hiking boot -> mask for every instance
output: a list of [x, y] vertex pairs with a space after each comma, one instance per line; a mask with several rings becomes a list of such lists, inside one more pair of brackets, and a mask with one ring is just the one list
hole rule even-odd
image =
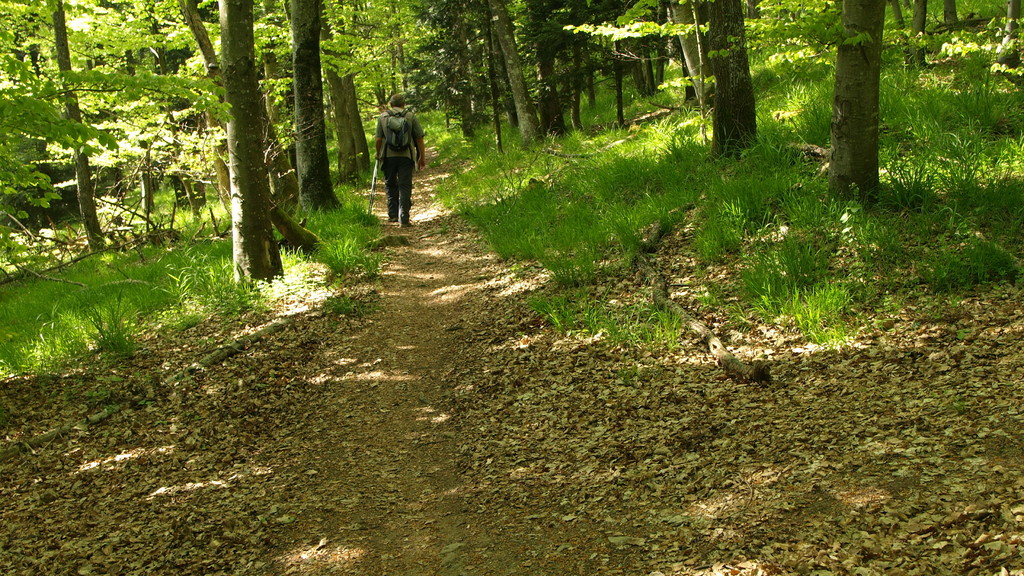
[[403, 220], [400, 224], [401, 229], [402, 228], [407, 228], [412, 226], [411, 222], [407, 220]]
[[388, 220], [389, 223], [396, 223], [398, 222], [398, 218], [396, 217], [389, 217]]

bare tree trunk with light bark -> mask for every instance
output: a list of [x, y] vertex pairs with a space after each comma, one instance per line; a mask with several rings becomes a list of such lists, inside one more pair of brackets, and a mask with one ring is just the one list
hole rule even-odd
[[518, 119], [518, 124], [522, 142], [528, 145], [536, 141], [540, 135], [540, 127], [536, 109], [529, 95], [514, 35], [513, 25], [504, 0], [487, 0], [493, 17], [493, 25], [504, 60]]

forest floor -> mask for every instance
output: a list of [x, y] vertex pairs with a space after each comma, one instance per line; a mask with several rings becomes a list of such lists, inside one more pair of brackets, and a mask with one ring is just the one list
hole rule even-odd
[[[414, 228], [385, 227], [391, 238], [381, 278], [342, 294], [373, 306], [362, 315], [339, 315], [323, 293], [284, 303], [275, 313], [230, 326], [213, 321], [182, 332], [153, 334], [130, 361], [91, 358], [69, 374], [3, 381], [0, 400], [11, 413], [1, 432], [5, 448], [119, 401], [125, 410], [0, 464], [0, 575], [171, 574], [441, 576], [533, 575], [1024, 574], [1024, 301], [1021, 286], [988, 289], [954, 300], [912, 296], [870, 321], [854, 342], [837, 350], [810, 346], [798, 336], [751, 320], [748, 332], [720, 334], [740, 357], [767, 359], [775, 378], [771, 384], [742, 383], [725, 375], [696, 338], [657, 354], [596, 337], [559, 336], [526, 304], [529, 296], [547, 290], [541, 269], [497, 261], [470, 227], [431, 201], [432, 184], [444, 175], [434, 168], [417, 175]], [[714, 329], [729, 320], [727, 311], [702, 309], [696, 298], [698, 277], [685, 229], [667, 236], [656, 259], [675, 290], [673, 297]], [[285, 318], [286, 327], [199, 371], [180, 371], [226, 343]], [[618, 277], [591, 289], [595, 297], [627, 303], [645, 298], [646, 289], [634, 279]]]

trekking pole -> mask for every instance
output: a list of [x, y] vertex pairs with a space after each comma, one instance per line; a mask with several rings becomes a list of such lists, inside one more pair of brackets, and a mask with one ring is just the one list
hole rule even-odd
[[375, 183], [377, 178], [378, 172], [378, 168], [380, 164], [379, 159], [376, 159], [375, 162], [373, 174], [371, 182], [371, 188], [369, 196], [369, 212], [372, 216], [373, 210], [374, 197], [375, 187]]

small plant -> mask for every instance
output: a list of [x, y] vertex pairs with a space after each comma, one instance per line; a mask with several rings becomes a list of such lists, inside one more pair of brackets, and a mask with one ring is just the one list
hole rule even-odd
[[591, 251], [581, 251], [581, 253], [571, 253], [562, 252], [542, 257], [540, 261], [543, 266], [551, 272], [552, 278], [559, 286], [570, 287], [582, 286], [590, 282], [595, 276], [596, 271], [595, 260], [597, 256]]
[[99, 349], [126, 357], [131, 356], [136, 350], [138, 346], [136, 339], [138, 328], [135, 317], [136, 312], [125, 305], [123, 300], [120, 296], [112, 302], [87, 309], [84, 313], [85, 318], [93, 330], [93, 342]]
[[368, 304], [357, 299], [348, 296], [330, 297], [325, 301], [324, 306], [325, 310], [332, 314], [347, 316], [361, 316], [369, 312], [372, 307]]
[[577, 327], [577, 312], [571, 298], [565, 294], [552, 297], [536, 297], [529, 300], [528, 305], [537, 313], [546, 319], [557, 332], [565, 334]]
[[823, 277], [828, 265], [828, 254], [811, 243], [795, 236], [789, 236], [775, 248], [759, 252], [753, 257], [751, 265], [742, 272], [741, 277], [745, 293], [755, 306], [761, 309], [769, 316], [778, 314], [786, 303], [802, 288], [814, 285]]
[[878, 203], [881, 208], [897, 211], [926, 211], [934, 208], [938, 201], [938, 197], [934, 190], [935, 183], [934, 168], [921, 161], [900, 160], [890, 164], [888, 174], [889, 178], [878, 194]]
[[842, 318], [853, 299], [844, 287], [832, 284], [814, 286], [807, 290], [798, 290], [788, 304], [784, 305], [782, 312], [791, 317], [797, 326], [809, 341], [818, 344], [837, 344], [849, 339]]
[[737, 251], [743, 242], [743, 232], [742, 223], [737, 213], [735, 203], [727, 203], [721, 209], [712, 213], [702, 224], [694, 240], [695, 248], [702, 259], [708, 262], [718, 262], [724, 255]]

